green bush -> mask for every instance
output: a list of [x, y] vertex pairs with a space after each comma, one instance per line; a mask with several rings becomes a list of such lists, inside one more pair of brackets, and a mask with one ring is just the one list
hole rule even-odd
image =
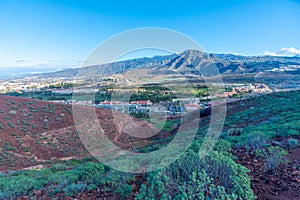
[[245, 139], [245, 145], [246, 149], [255, 153], [256, 152], [264, 149], [267, 144], [267, 139], [266, 135], [260, 132], [254, 132], [252, 133], [247, 135]]
[[11, 177], [8, 179], [0, 179], [0, 191], [2, 192], [1, 195], [2, 196], [5, 198], [11, 198], [15, 199], [22, 196], [27, 195], [31, 193], [35, 190], [41, 189], [44, 185], [38, 180], [36, 180], [33, 178], [22, 175], [18, 176], [15, 176]]
[[97, 189], [97, 186], [94, 184], [89, 184], [87, 188], [89, 192], [90, 191]]
[[167, 168], [164, 169], [157, 172], [153, 172], [148, 175], [147, 184], [143, 184], [138, 195], [137, 193], [136, 200], [143, 199], [212, 199], [256, 199], [250, 187], [250, 179], [247, 174], [249, 170], [242, 166], [234, 162], [232, 158], [226, 156], [219, 152], [214, 151], [202, 159], [199, 158], [198, 153], [190, 151], [178, 160]]
[[286, 158], [287, 152], [283, 149], [281, 147], [275, 146], [277, 147], [269, 147], [263, 154], [265, 158], [265, 170], [268, 171], [272, 171], [276, 170], [277, 167], [281, 164], [283, 164], [287, 162]]
[[298, 140], [296, 139], [290, 139], [287, 141], [288, 149], [290, 150], [296, 148], [298, 145]]
[[98, 163], [89, 162], [85, 164], [74, 168], [74, 173], [79, 176], [79, 180], [87, 180], [91, 179], [93, 175], [97, 174], [98, 172], [103, 173], [104, 173], [104, 166], [102, 164]]
[[16, 127], [13, 123], [9, 122], [8, 125], [10, 128], [16, 128]]
[[72, 183], [73, 184], [69, 185], [62, 190], [65, 192], [65, 196], [73, 196], [79, 193], [81, 193], [85, 190], [87, 186], [86, 183], [76, 183], [78, 184]]
[[132, 191], [133, 187], [129, 184], [132, 183], [135, 181], [135, 176], [133, 175], [135, 174], [122, 172], [111, 169], [107, 174], [106, 176], [102, 177], [101, 181], [101, 185], [105, 185], [109, 187], [105, 188], [108, 189], [124, 197], [129, 196]]
[[[57, 184], [61, 184], [63, 183], [68, 184], [77, 182], [79, 179], [78, 175], [72, 170], [67, 170], [69, 171], [58, 171], [51, 176], [49, 180], [50, 183]], [[64, 187], [64, 185], [61, 186]]]
[[[48, 168], [45, 168], [45, 169], [33, 171], [30, 171], [28, 175], [26, 176], [30, 176], [30, 175], [36, 179], [37, 180], [44, 185], [48, 184], [50, 180], [51, 176], [53, 176], [53, 175], [52, 171]], [[25, 173], [23, 172], [22, 172], [23, 174]]]
[[[0, 175], [0, 199], [16, 199], [21, 196], [27, 195], [32, 197], [34, 190], [38, 190], [45, 189], [47, 195], [52, 196], [58, 193], [65, 192], [67, 196], [72, 196], [80, 192], [81, 192], [87, 188], [87, 182], [88, 182], [97, 176], [97, 179], [102, 181], [103, 184], [105, 169], [104, 171], [104, 166], [99, 163], [86, 162], [87, 160], [83, 161], [84, 163], [74, 167], [73, 169], [68, 170], [69, 166], [62, 164], [53, 164], [50, 168], [39, 170], [14, 171], [6, 174]], [[92, 190], [97, 188], [97, 185], [93, 183], [90, 183], [88, 189]], [[122, 192], [125, 191], [124, 194], [128, 194], [125, 189], [129, 190], [127, 186], [121, 181], [125, 188]], [[122, 188], [121, 186], [115, 190]], [[9, 142], [4, 144], [9, 145]]]

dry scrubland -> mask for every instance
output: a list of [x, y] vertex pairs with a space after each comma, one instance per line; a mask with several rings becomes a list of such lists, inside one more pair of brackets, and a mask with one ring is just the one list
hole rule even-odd
[[[198, 134], [187, 152], [178, 160], [166, 169], [146, 174], [130, 174], [118, 172], [95, 162], [82, 145], [74, 125], [71, 106], [15, 97], [0, 96], [0, 159], [2, 172], [11, 172], [0, 174], [0, 199], [4, 199], [34, 196], [49, 199], [66, 197], [84, 199], [157, 199], [188, 198], [251, 199], [257, 198], [262, 199], [296, 199], [300, 194], [300, 173], [299, 150], [300, 110], [299, 105], [300, 91], [291, 91], [270, 94], [245, 100], [229, 103], [225, 125], [221, 137], [214, 150], [204, 160], [198, 158], [198, 151], [205, 135], [210, 117], [205, 117], [200, 120]], [[100, 123], [104, 125], [108, 138], [117, 145], [129, 150], [144, 152], [159, 148], [169, 142], [176, 131], [178, 121], [169, 120], [163, 129], [158, 135], [146, 140], [136, 140], [123, 133], [114, 125], [111, 111], [103, 109], [97, 109], [97, 115]], [[9, 171], [26, 168], [36, 166], [44, 168], [40, 170]], [[139, 119], [134, 119], [138, 123], [155, 128]]]

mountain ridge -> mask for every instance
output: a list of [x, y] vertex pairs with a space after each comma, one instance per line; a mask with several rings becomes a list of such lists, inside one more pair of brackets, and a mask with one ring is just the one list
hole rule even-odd
[[[155, 56], [150, 58], [146, 57], [97, 65], [86, 66], [81, 68], [65, 69], [64, 70], [50, 73], [45, 73], [38, 76], [43, 77], [65, 77], [88, 76], [107, 76], [117, 74], [123, 74], [131, 70], [146, 69], [150, 71], [163, 74], [173, 73], [179, 73], [184, 75], [193, 74], [207, 76], [212, 76], [216, 75], [256, 73], [274, 71], [283, 67], [287, 67], [291, 65], [296, 66], [300, 66], [300, 57], [295, 56], [291, 57], [275, 56], [246, 56], [230, 54], [220, 54], [203, 52], [198, 50], [186, 50], [178, 54], [174, 54], [163, 56]], [[286, 71], [290, 72], [293, 71], [293, 73], [300, 74], [300, 68], [294, 67], [295, 68]], [[213, 73], [211, 70], [215, 68]]]

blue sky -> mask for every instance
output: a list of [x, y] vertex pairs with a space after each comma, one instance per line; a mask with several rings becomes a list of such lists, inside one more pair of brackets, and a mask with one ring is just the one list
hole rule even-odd
[[267, 52], [279, 52], [281, 48], [287, 48], [294, 47], [296, 51], [300, 48], [300, 1], [294, 0], [199, 0], [172, 1], [154, 0], [149, 1], [135, 0], [110, 1], [106, 0], [89, 1], [85, 0], [0, 0], [0, 66], [14, 66], [18, 60], [41, 62], [52, 61], [84, 60], [97, 45], [113, 35], [133, 28], [150, 27], [160, 27], [172, 29], [184, 33], [197, 41], [206, 50], [210, 52], [235, 53], [246, 55], [255, 55]]

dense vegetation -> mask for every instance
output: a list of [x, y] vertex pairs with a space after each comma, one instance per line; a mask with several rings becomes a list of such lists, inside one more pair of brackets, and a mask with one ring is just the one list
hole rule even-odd
[[[233, 129], [237, 127], [242, 128], [243, 135], [235, 137], [233, 136], [226, 138], [231, 141], [239, 143], [240, 142], [245, 142], [252, 138], [253, 140], [253, 135], [261, 134], [267, 139], [274, 137], [292, 137], [300, 134], [300, 106], [299, 108], [300, 91], [299, 90], [297, 91], [283, 92], [275, 93], [254, 98], [243, 101], [238, 102], [238, 105], [234, 105], [235, 109], [236, 109], [233, 113], [229, 113], [226, 118], [225, 127]], [[226, 132], [223, 133], [226, 135]]]
[[39, 170], [17, 171], [2, 175], [0, 178], [0, 199], [7, 199], [11, 198], [14, 199], [21, 196], [27, 195], [32, 196], [38, 190], [44, 190], [49, 197], [53, 196], [59, 193], [63, 193], [67, 196], [73, 196], [81, 192], [94, 190], [102, 185], [101, 191], [108, 190], [112, 190], [117, 194], [128, 195], [124, 191], [130, 191], [131, 186], [126, 184], [134, 180], [134, 176], [131, 174], [124, 175], [117, 171], [109, 170], [99, 163], [90, 162], [86, 162], [83, 164], [78, 164], [73, 167], [72, 163], [66, 164], [53, 164], [50, 168]]
[[202, 159], [199, 156], [198, 152], [201, 145], [201, 141], [196, 141], [192, 144], [190, 149], [178, 160], [167, 168], [148, 174], [147, 179], [147, 184], [143, 184], [141, 187], [140, 192], [135, 199], [254, 199], [255, 197], [250, 187], [250, 179], [247, 175], [249, 170], [234, 162], [234, 159], [230, 153], [230, 145], [228, 142], [220, 140], [214, 150], [209, 155]]
[[94, 190], [98, 189], [102, 192], [108, 192], [120, 198], [126, 198], [133, 195], [135, 199], [200, 199], [207, 197], [215, 199], [254, 199], [254, 195], [250, 187], [250, 180], [247, 174], [249, 170], [235, 163], [230, 151], [230, 144], [224, 140], [219, 141], [214, 151], [203, 159], [199, 158], [198, 152], [201, 145], [201, 141], [196, 140], [188, 151], [178, 160], [168, 168], [146, 174], [142, 177], [148, 183], [137, 186], [139, 187], [137, 194], [130, 194], [134, 191], [132, 185], [136, 180], [137, 176], [133, 174], [120, 172], [107, 168], [100, 164], [88, 161], [81, 164], [75, 164], [71, 162], [63, 164], [54, 164], [49, 168], [38, 170], [16, 171], [0, 175], [0, 199], [15, 198], [26, 195], [33, 195], [36, 190], [44, 190], [47, 196], [54, 196], [62, 192], [66, 196], [73, 196], [81, 192]]

